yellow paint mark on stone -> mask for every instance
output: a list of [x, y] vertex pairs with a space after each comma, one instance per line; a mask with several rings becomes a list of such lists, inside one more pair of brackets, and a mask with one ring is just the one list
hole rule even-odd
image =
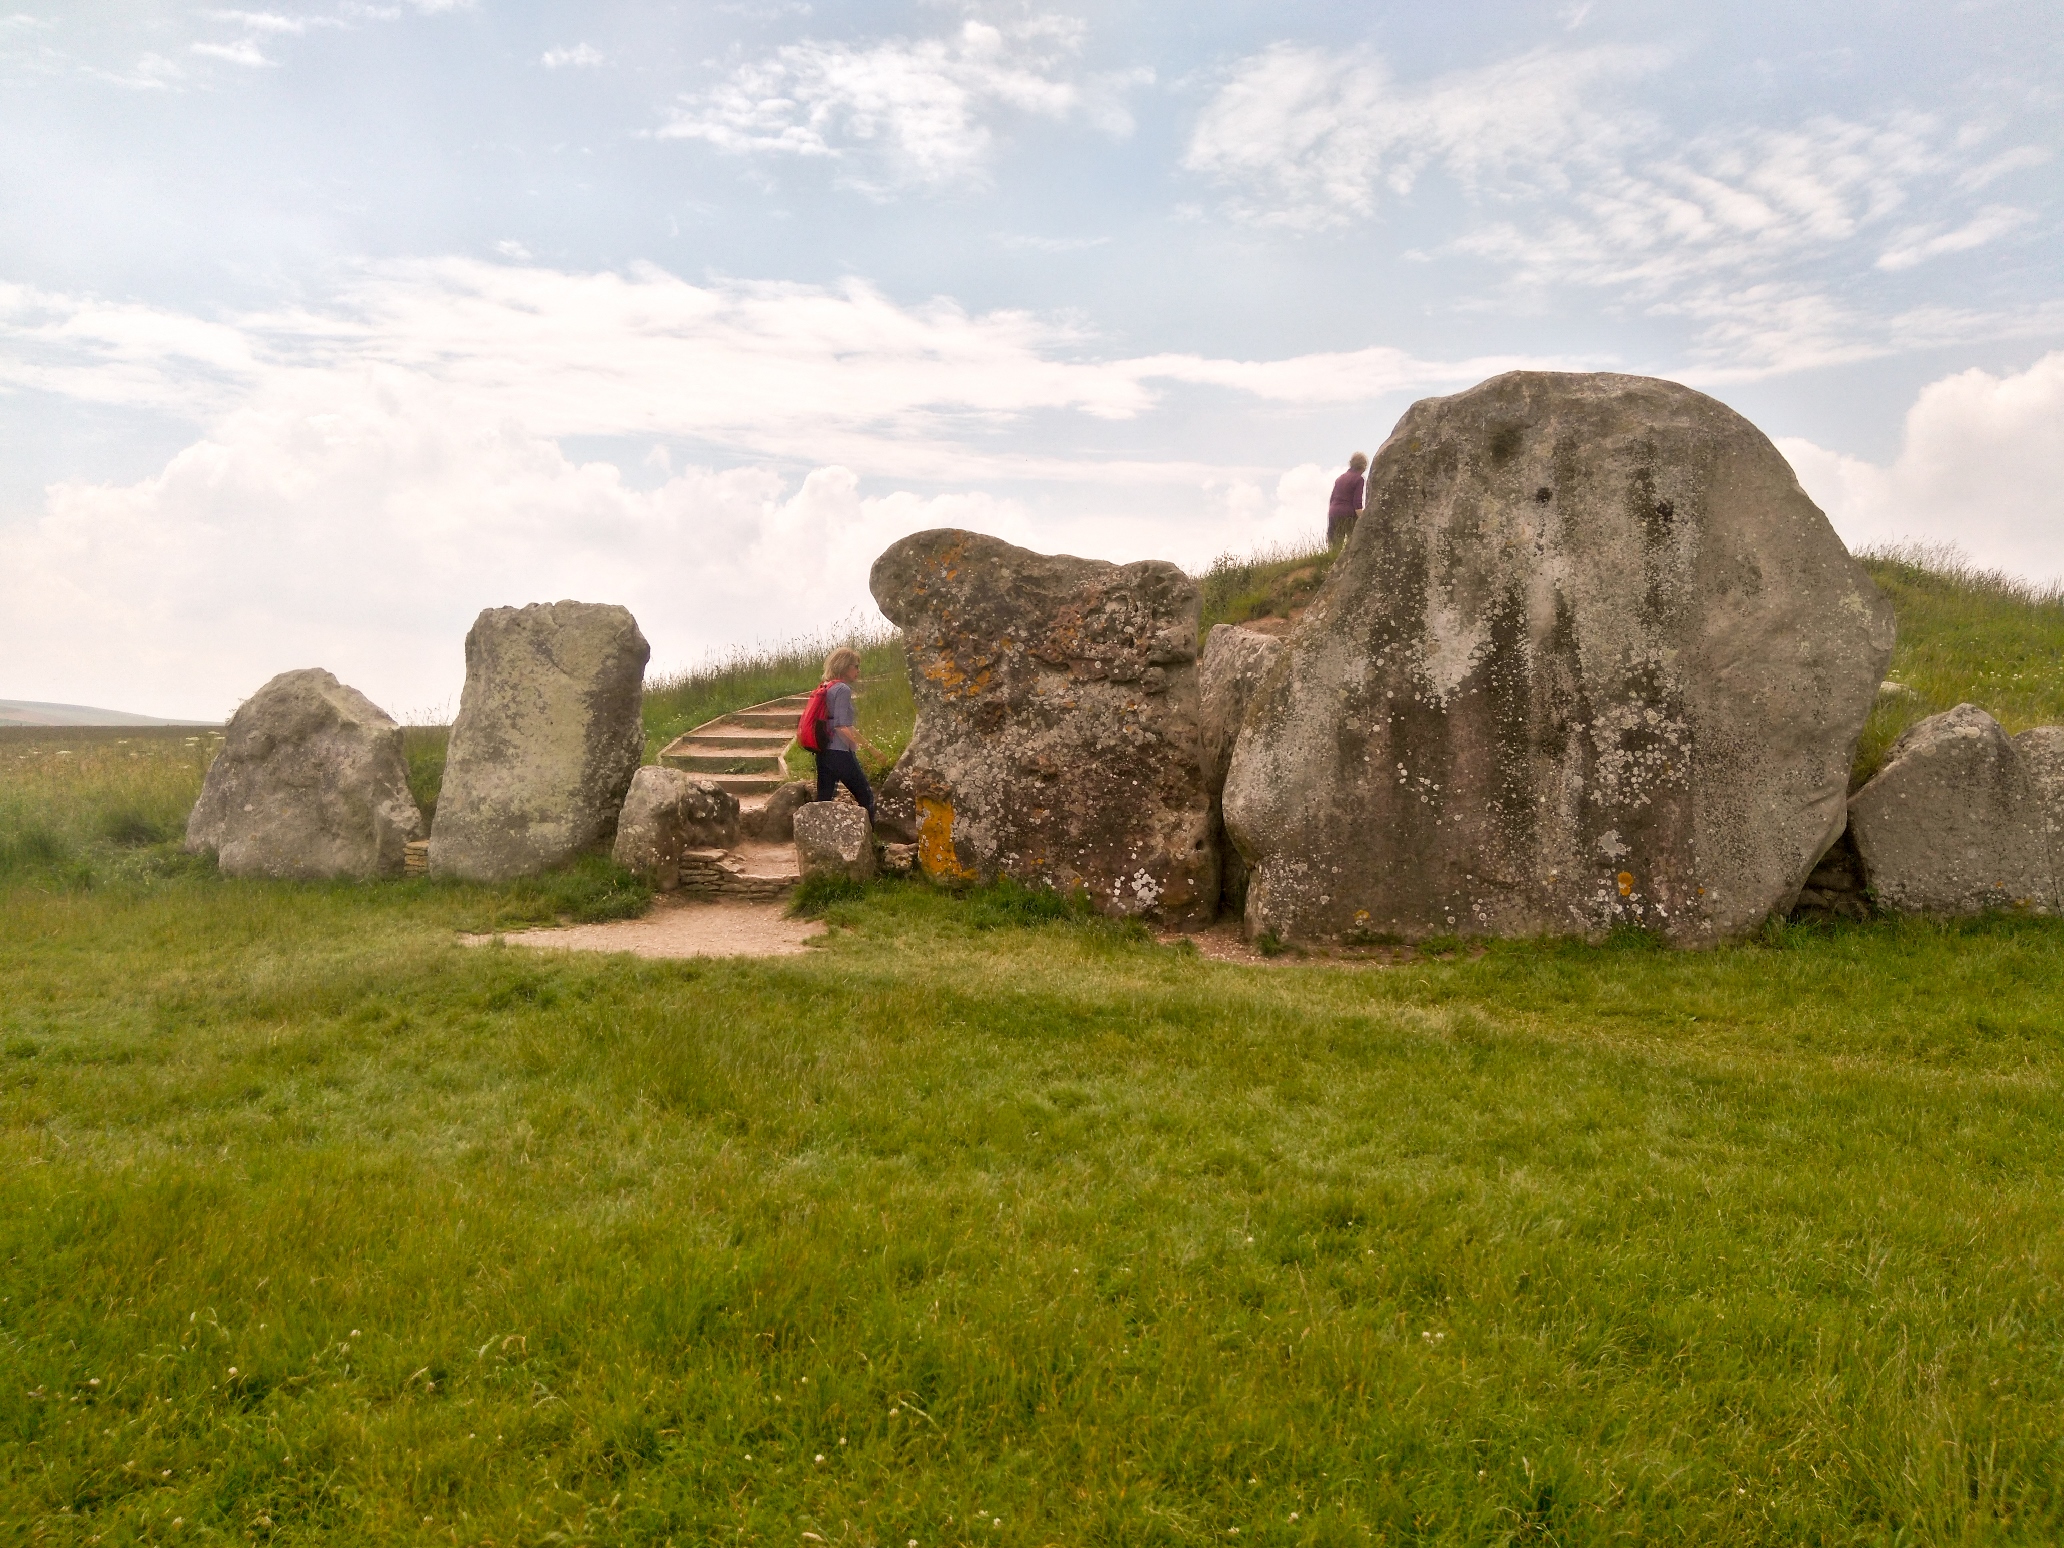
[[949, 801], [921, 796], [916, 802], [919, 820], [918, 862], [927, 875], [935, 878], [972, 879], [976, 873], [960, 865], [952, 838], [954, 811]]

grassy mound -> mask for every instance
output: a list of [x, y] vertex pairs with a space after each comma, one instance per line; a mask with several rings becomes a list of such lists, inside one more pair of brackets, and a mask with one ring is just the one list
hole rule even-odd
[[1896, 737], [1916, 721], [1969, 701], [1990, 712], [2010, 734], [2035, 725], [2064, 723], [2064, 592], [1974, 567], [1950, 550], [1909, 547], [1865, 551], [1860, 558], [1895, 609], [1899, 635], [1888, 677], [1912, 692], [1886, 699], [1874, 710], [1859, 746], [1854, 787], [1876, 772]]
[[1330, 570], [1336, 552], [1321, 542], [1266, 551], [1247, 557], [1221, 555], [1198, 580], [1202, 594], [1202, 630], [1207, 633], [1215, 623], [1239, 624], [1266, 618], [1290, 619], [1301, 612]]

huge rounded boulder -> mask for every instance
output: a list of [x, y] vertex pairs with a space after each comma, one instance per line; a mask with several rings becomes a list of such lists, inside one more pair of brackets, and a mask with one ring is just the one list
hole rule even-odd
[[1249, 931], [1313, 945], [1453, 935], [1597, 934], [1629, 924], [1691, 946], [1738, 936], [1788, 905], [1843, 824], [1849, 763], [1894, 641], [1891, 610], [1764, 435], [1721, 403], [1675, 383], [1620, 375], [1517, 372], [1409, 408], [1370, 466], [1366, 512], [1244, 719], [1223, 796], [1226, 827], [1252, 864], [1246, 914]]

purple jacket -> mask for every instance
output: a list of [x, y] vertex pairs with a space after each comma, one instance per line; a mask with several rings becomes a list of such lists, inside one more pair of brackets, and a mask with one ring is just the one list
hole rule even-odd
[[1363, 507], [1365, 496], [1365, 473], [1350, 468], [1336, 479], [1330, 496], [1328, 512], [1330, 518], [1355, 515]]

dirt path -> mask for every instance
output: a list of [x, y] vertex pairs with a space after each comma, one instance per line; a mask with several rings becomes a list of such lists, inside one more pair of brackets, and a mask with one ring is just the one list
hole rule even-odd
[[647, 958], [731, 957], [796, 955], [809, 949], [808, 943], [825, 932], [823, 921], [787, 919], [782, 903], [692, 902], [660, 897], [644, 917], [605, 923], [480, 935], [460, 935], [461, 944], [476, 946], [501, 942], [538, 949], [628, 953]]

